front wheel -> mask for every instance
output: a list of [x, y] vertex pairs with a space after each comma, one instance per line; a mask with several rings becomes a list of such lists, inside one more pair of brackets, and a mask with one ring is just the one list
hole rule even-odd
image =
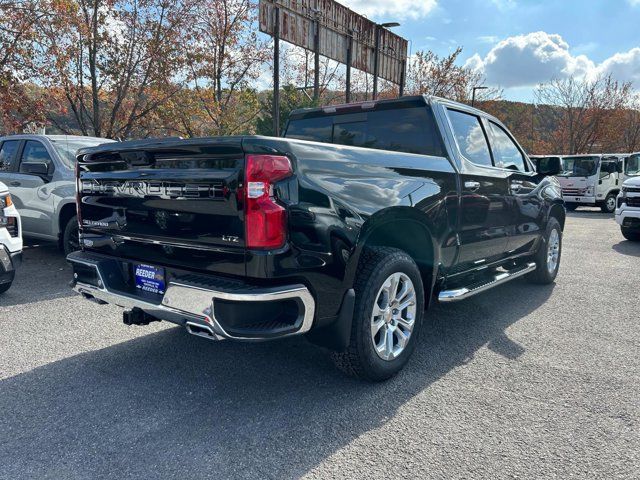
[[62, 247], [66, 257], [69, 254], [80, 249], [79, 238], [79, 229], [77, 216], [73, 216], [73, 217], [69, 219], [65, 226], [62, 237]]
[[630, 241], [640, 241], [640, 230], [638, 229], [632, 229], [624, 227], [621, 227], [621, 232], [622, 234], [625, 238], [626, 239]]
[[551, 284], [555, 279], [558, 272], [561, 258], [562, 248], [562, 230], [560, 225], [556, 218], [551, 217], [548, 222], [541, 244], [534, 258], [537, 268], [528, 277], [532, 282], [540, 284]]
[[601, 212], [611, 214], [615, 212], [616, 206], [616, 195], [612, 193], [608, 194], [604, 202], [601, 206]]
[[332, 357], [337, 367], [347, 374], [372, 381], [383, 381], [398, 373], [405, 365], [415, 349], [422, 322], [425, 304], [423, 283], [418, 267], [411, 257], [401, 250], [385, 247], [367, 248], [362, 254], [354, 286], [356, 297], [350, 342], [346, 352], [332, 352]]

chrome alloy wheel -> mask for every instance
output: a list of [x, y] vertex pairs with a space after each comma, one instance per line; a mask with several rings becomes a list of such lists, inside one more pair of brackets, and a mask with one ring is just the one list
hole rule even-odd
[[553, 274], [557, 267], [559, 259], [560, 251], [560, 237], [558, 231], [554, 228], [549, 235], [547, 251], [547, 268], [549, 273]]
[[606, 200], [606, 207], [609, 213], [610, 212], [614, 212], [616, 208], [616, 197], [612, 196], [609, 196]]
[[406, 274], [397, 272], [387, 278], [378, 292], [371, 316], [371, 338], [376, 352], [381, 359], [389, 361], [399, 356], [404, 350], [411, 336], [415, 322], [416, 314], [416, 294], [414, 284]]

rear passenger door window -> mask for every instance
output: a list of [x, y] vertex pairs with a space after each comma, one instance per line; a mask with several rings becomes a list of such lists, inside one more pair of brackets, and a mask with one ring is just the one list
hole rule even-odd
[[501, 168], [525, 172], [526, 168], [523, 154], [511, 138], [502, 127], [490, 121], [489, 126], [492, 136], [492, 148], [494, 157], [495, 165]]
[[492, 166], [492, 160], [486, 136], [479, 117], [474, 115], [455, 110], [449, 109], [448, 113], [454, 135], [459, 148], [463, 156], [468, 160], [477, 165], [488, 166]]
[[20, 141], [18, 140], [10, 140], [3, 142], [0, 148], [0, 172], [6, 172], [11, 170], [11, 166], [15, 160], [16, 155]]

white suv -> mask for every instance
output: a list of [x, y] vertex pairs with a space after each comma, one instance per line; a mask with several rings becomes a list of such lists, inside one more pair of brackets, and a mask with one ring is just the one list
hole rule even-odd
[[0, 182], [0, 294], [6, 292], [10, 287], [14, 279], [16, 267], [21, 263], [23, 242], [22, 241], [22, 230], [20, 217], [13, 203], [8, 189], [4, 183]]
[[640, 176], [630, 178], [624, 182], [620, 193], [617, 199], [615, 215], [616, 222], [621, 226], [621, 230], [624, 237], [629, 240], [636, 241], [640, 241]]

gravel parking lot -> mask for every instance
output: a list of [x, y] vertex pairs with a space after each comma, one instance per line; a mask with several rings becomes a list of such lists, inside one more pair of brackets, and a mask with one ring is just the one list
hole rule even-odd
[[437, 306], [428, 314], [428, 325], [409, 367], [388, 383], [372, 385], [346, 378], [335, 369], [324, 352], [300, 339], [253, 345], [224, 342], [216, 343], [188, 335], [180, 328], [164, 323], [141, 327], [124, 327], [119, 308], [86, 302], [69, 290], [70, 271], [61, 255], [53, 245], [28, 246], [16, 284], [0, 301], [0, 478], [442, 478], [637, 478], [640, 467], [640, 305], [638, 283], [640, 276], [640, 246], [624, 240], [611, 216], [581, 209], [568, 217], [561, 270], [555, 285], [539, 287], [520, 279], [457, 305]]

